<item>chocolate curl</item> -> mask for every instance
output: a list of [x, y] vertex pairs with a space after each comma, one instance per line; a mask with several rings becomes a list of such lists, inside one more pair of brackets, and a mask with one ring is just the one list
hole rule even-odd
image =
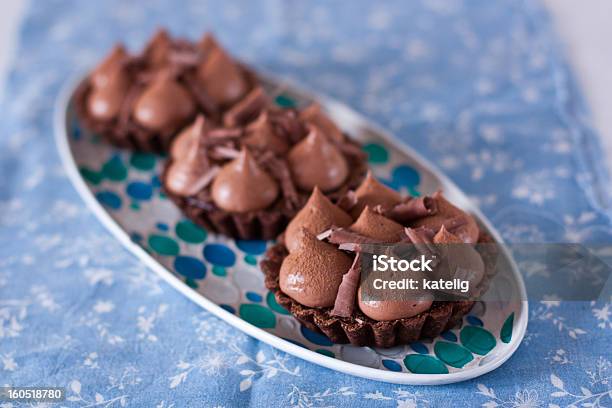
[[305, 135], [305, 130], [299, 119], [295, 110], [291, 109], [284, 109], [280, 111], [269, 111], [270, 115], [269, 116], [270, 121], [275, 128], [278, 128], [288, 137], [292, 144], [297, 143]]
[[354, 190], [348, 190], [345, 194], [340, 197], [337, 202], [336, 205], [342, 209], [347, 212], [350, 212], [354, 207], [357, 203], [357, 201], [358, 201]]
[[422, 254], [428, 256], [435, 256], [437, 253], [432, 241], [433, 235], [433, 231], [425, 227], [416, 228], [416, 229], [405, 227], [404, 231], [410, 243], [414, 244], [415, 248]]
[[404, 227], [404, 231], [410, 242], [415, 243], [425, 243], [430, 244], [433, 242], [433, 238], [435, 234], [433, 230], [427, 227], [424, 226], [417, 228]]
[[342, 317], [348, 317], [352, 316], [358, 289], [361, 271], [361, 254], [358, 252], [349, 270], [344, 274], [335, 299], [334, 307], [331, 312], [332, 315]]
[[294, 209], [299, 203], [299, 197], [291, 176], [289, 168], [285, 160], [279, 159], [271, 152], [267, 152], [260, 157], [260, 161], [264, 167], [266, 167], [269, 171], [280, 183], [283, 194], [287, 200], [287, 204], [291, 207], [288, 209]]
[[233, 127], [244, 124], [253, 119], [267, 106], [269, 102], [267, 96], [262, 88], [258, 87], [248, 94], [223, 115], [223, 120], [224, 126]]
[[208, 131], [206, 134], [205, 145], [212, 146], [225, 143], [230, 142], [237, 140], [241, 138], [243, 134], [243, 128], [218, 128]]
[[197, 137], [197, 149], [198, 158], [200, 165], [204, 168], [210, 167], [209, 152], [209, 148], [206, 144], [206, 139], [209, 129], [209, 122], [207, 118], [200, 114], [196, 118], [196, 122], [195, 124], [199, 126], [199, 133]]
[[222, 146], [216, 146], [211, 149], [210, 153], [210, 157], [217, 160], [221, 160], [234, 159], [240, 156], [240, 151], [237, 150], [230, 147]]
[[320, 240], [324, 240], [330, 237], [332, 232], [335, 227], [331, 227], [333, 228], [330, 228], [317, 235], [317, 239]]
[[386, 216], [386, 211], [383, 207], [382, 205], [378, 204], [372, 208], [372, 211], [380, 215]]
[[205, 135], [208, 131], [208, 120], [202, 115], [198, 115], [193, 125], [197, 134], [196, 138], [198, 147], [196, 151], [199, 159], [200, 159], [202, 166], [208, 167], [210, 165], [210, 161], [208, 159], [208, 147], [204, 142]]
[[185, 49], [181, 49], [179, 50], [172, 50], [169, 55], [169, 61], [173, 64], [183, 67], [187, 68], [191, 68], [196, 66], [200, 64], [203, 59], [203, 55], [197, 51], [193, 50]]
[[220, 170], [220, 166], [213, 166], [206, 171], [194, 184], [194, 189], [196, 189], [200, 191], [209, 185], [210, 183], [216, 176]]
[[467, 224], [468, 221], [466, 216], [462, 215], [460, 215], [444, 220], [443, 225], [443, 227], [445, 227], [447, 231], [451, 232]]
[[405, 223], [428, 216], [435, 214], [437, 210], [434, 200], [430, 197], [421, 197], [417, 198], [412, 198], [406, 202], [398, 204], [388, 211], [386, 215], [396, 221], [401, 223]]
[[343, 228], [337, 228], [333, 227], [328, 230], [320, 234], [319, 235], [320, 239], [327, 239], [331, 243], [338, 245], [340, 250], [355, 251], [361, 251], [363, 244], [378, 244], [382, 242], [347, 230]]
[[363, 244], [357, 243], [343, 243], [338, 246], [338, 249], [346, 251], [359, 253], [363, 251]]

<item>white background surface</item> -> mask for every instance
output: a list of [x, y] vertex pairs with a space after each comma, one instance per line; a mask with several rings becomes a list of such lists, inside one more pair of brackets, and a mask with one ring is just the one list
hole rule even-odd
[[[609, 172], [612, 165], [612, 44], [610, 40], [612, 36], [612, 0], [591, 0], [587, 1], [567, 0], [544, 0], [551, 13], [562, 41], [566, 47], [566, 53], [572, 66], [591, 109], [595, 128], [602, 137], [603, 146], [606, 153]], [[3, 96], [7, 69], [14, 54], [19, 24], [28, 0], [1, 0], [0, 5], [0, 96]]]

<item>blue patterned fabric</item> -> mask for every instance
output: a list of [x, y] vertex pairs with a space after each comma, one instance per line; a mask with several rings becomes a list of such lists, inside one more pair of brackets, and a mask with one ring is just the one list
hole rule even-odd
[[50, 385], [67, 387], [67, 406], [297, 406], [301, 407], [374, 405], [406, 407], [427, 406], [610, 406], [612, 389], [610, 351], [612, 324], [610, 299], [591, 303], [532, 302], [528, 334], [516, 354], [499, 369], [480, 378], [450, 386], [430, 387], [397, 386], [351, 377], [290, 357], [246, 336], [191, 303], [139, 263], [90, 214], [67, 179], [56, 152], [52, 135], [52, 109], [61, 84], [75, 72], [91, 66], [117, 39], [139, 48], [157, 25], [167, 26], [173, 33], [194, 37], [212, 29], [232, 52], [260, 69], [287, 76], [340, 99], [385, 127], [439, 165], [479, 204], [507, 240], [514, 242], [612, 242], [610, 187], [596, 137], [587, 126], [581, 101], [558, 50], [547, 16], [532, 2], [501, 1], [349, 2], [247, 1], [241, 2], [153, 1], [39, 2], [31, 6], [21, 32], [21, 41], [1, 111], [0, 174], [0, 383], [18, 386]]

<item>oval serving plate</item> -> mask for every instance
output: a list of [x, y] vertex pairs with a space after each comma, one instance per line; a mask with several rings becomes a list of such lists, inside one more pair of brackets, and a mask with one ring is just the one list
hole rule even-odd
[[[401, 384], [428, 385], [453, 383], [477, 377], [498, 367], [510, 357], [518, 347], [526, 331], [528, 311], [523, 281], [515, 266], [509, 301], [492, 303], [478, 302], [459, 327], [444, 333], [436, 339], [385, 349], [332, 344], [326, 337], [302, 327], [292, 316], [275, 302], [273, 295], [266, 290], [258, 263], [267, 245], [265, 241], [242, 241], [211, 234], [189, 222], [160, 190], [159, 174], [165, 159], [160, 156], [121, 150], [107, 144], [98, 136], [83, 129], [73, 109], [73, 97], [78, 81], [67, 84], [57, 102], [54, 121], [56, 142], [65, 168], [76, 189], [91, 210], [121, 243], [182, 294], [210, 312], [248, 334], [283, 351], [328, 368], [369, 379]], [[289, 82], [272, 77], [263, 77], [264, 86], [280, 106], [302, 106], [316, 99], [345, 132], [362, 143], [369, 156], [369, 163], [375, 175], [394, 188], [413, 195], [426, 194], [442, 189], [450, 201], [475, 215], [481, 224], [499, 242], [503, 241], [490, 223], [456, 186], [430, 163], [405, 145], [396, 143], [388, 134], [339, 102], [307, 92]]]

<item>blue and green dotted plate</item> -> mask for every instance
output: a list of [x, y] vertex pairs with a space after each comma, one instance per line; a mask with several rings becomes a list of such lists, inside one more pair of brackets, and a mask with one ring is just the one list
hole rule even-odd
[[[324, 336], [304, 328], [275, 301], [273, 295], [266, 290], [258, 263], [268, 244], [263, 241], [236, 241], [210, 233], [188, 221], [161, 191], [159, 177], [165, 158], [150, 154], [120, 150], [105, 143], [99, 136], [84, 130], [73, 109], [73, 95], [77, 82], [68, 85], [56, 104], [55, 132], [60, 155], [74, 185], [89, 207], [118, 240], [180, 292], [215, 315], [256, 338], [291, 354], [332, 369], [371, 379], [402, 384], [445, 384], [470, 379], [497, 368], [516, 350], [526, 331], [527, 313], [523, 283], [518, 272], [509, 286], [513, 292], [505, 302], [477, 303], [459, 327], [444, 333], [436, 339], [388, 349], [382, 349], [333, 344]], [[342, 104], [324, 97], [315, 97], [288, 82], [275, 79], [264, 79], [265, 85], [280, 106], [301, 106], [316, 99], [346, 132], [363, 144], [375, 175], [397, 190], [415, 195], [426, 194], [442, 189], [451, 201], [475, 215], [481, 223], [497, 240], [502, 241], [491, 225], [456, 186], [433, 166], [409, 148], [395, 143], [389, 135]]]

